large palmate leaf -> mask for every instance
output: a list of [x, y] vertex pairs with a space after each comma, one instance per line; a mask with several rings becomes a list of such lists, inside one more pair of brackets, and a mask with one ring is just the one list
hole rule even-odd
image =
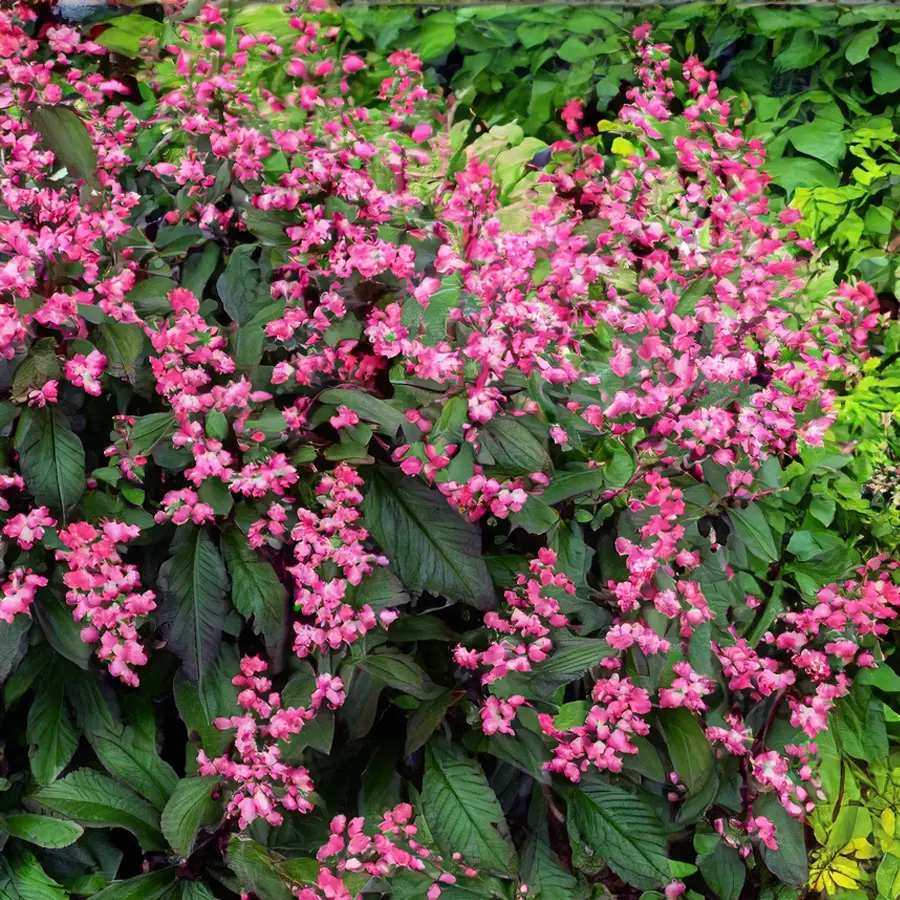
[[21, 414], [15, 436], [15, 445], [26, 486], [37, 502], [63, 514], [79, 500], [85, 489], [85, 454], [81, 440], [71, 430], [67, 419], [58, 409], [49, 407], [42, 409], [25, 408]]
[[250, 546], [245, 535], [238, 528], [227, 528], [222, 536], [222, 550], [231, 578], [233, 604], [246, 619], [252, 617], [255, 633], [263, 635], [270, 652], [276, 648], [284, 630], [286, 614], [285, 605], [287, 593], [271, 564]]
[[480, 766], [476, 761], [457, 755], [441, 741], [432, 741], [426, 747], [426, 761], [422, 795], [422, 807], [427, 824], [442, 853], [448, 857], [454, 853], [460, 853], [468, 864], [484, 872], [512, 876], [516, 869], [516, 858], [501, 807]]
[[42, 805], [74, 820], [87, 827], [121, 827], [134, 834], [145, 851], [165, 849], [165, 843], [160, 828], [159, 813], [148, 803], [126, 786], [90, 769], [79, 769], [37, 793], [35, 797]]
[[481, 554], [481, 539], [478, 530], [449, 506], [445, 498], [438, 492], [396, 470], [380, 467], [370, 471], [369, 487], [364, 504], [365, 523], [391, 560], [405, 585], [410, 589], [427, 591], [485, 609], [493, 602], [494, 593], [487, 567]]
[[38, 681], [35, 697], [29, 710], [26, 734], [27, 741], [32, 746], [30, 763], [33, 776], [39, 784], [47, 785], [54, 781], [71, 760], [78, 745], [78, 733], [71, 723], [64, 701], [64, 675], [59, 663], [49, 668]]
[[578, 790], [573, 791], [568, 804], [568, 828], [573, 850], [574, 859], [579, 867], [596, 870], [602, 861], [629, 884], [640, 889], [649, 890], [665, 884], [671, 878], [663, 824], [653, 809], [638, 796], [613, 786], [586, 780]]
[[228, 605], [226, 597], [229, 585], [228, 575], [222, 558], [213, 541], [204, 529], [191, 526], [181, 526], [173, 546], [173, 555], [160, 569], [158, 581], [162, 599], [161, 614], [163, 628], [171, 649], [183, 661], [188, 677], [202, 686], [206, 675], [217, 655]]

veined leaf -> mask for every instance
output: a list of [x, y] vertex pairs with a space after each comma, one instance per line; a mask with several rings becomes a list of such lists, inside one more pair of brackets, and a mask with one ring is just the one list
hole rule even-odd
[[664, 827], [656, 812], [638, 796], [601, 782], [587, 781], [571, 794], [568, 806], [568, 827], [576, 865], [596, 869], [603, 861], [626, 882], [639, 889], [651, 890], [670, 880], [670, 871]]
[[406, 422], [406, 418], [403, 414], [383, 400], [373, 396], [359, 389], [341, 389], [335, 388], [323, 392], [318, 398], [321, 402], [336, 407], [343, 405], [355, 412], [361, 419], [378, 425], [380, 431], [388, 435], [395, 435]]
[[501, 415], [488, 422], [479, 434], [479, 441], [483, 450], [488, 452], [494, 460], [493, 466], [501, 472], [511, 475], [524, 475], [542, 471], [549, 466], [550, 460], [545, 444], [535, 437], [527, 427], [515, 418]]
[[65, 107], [57, 106], [38, 106], [30, 114], [32, 125], [39, 132], [44, 143], [54, 154], [58, 163], [66, 168], [71, 176], [76, 179], [82, 179], [93, 187], [100, 188], [96, 173], [98, 162], [97, 152], [84, 124], [75, 112]]
[[445, 690], [432, 682], [424, 670], [409, 657], [401, 654], [379, 654], [369, 656], [358, 665], [375, 679], [422, 700], [434, 699]]
[[30, 765], [32, 773], [39, 784], [50, 785], [69, 763], [78, 745], [78, 733], [71, 723], [64, 702], [64, 681], [63, 672], [58, 663], [49, 667], [44, 676], [39, 680], [36, 695], [29, 710], [26, 737], [32, 748]]
[[232, 599], [235, 607], [247, 619], [252, 617], [254, 631], [264, 636], [267, 646], [271, 651], [278, 645], [285, 627], [285, 603], [287, 592], [271, 564], [249, 545], [246, 537], [239, 529], [231, 527], [223, 532], [221, 540], [222, 551], [232, 581]]
[[199, 828], [218, 821], [222, 815], [222, 800], [214, 800], [212, 795], [217, 783], [215, 779], [196, 777], [189, 777], [179, 781], [161, 816], [161, 828], [171, 847], [182, 857], [190, 856]]
[[26, 486], [37, 502], [61, 512], [65, 521], [65, 512], [77, 503], [85, 489], [85, 454], [81, 440], [71, 430], [67, 420], [60, 410], [50, 407], [42, 409], [22, 409], [15, 437], [15, 445]]
[[74, 820], [87, 827], [121, 827], [133, 833], [138, 839], [145, 851], [165, 849], [165, 843], [160, 828], [159, 814], [152, 806], [127, 787], [90, 769], [79, 769], [51, 785], [42, 789], [35, 797], [42, 805]]
[[751, 553], [767, 562], [774, 562], [779, 558], [780, 552], [770, 527], [758, 503], [752, 502], [744, 510], [737, 507], [729, 509], [729, 516], [738, 534], [744, 541], [748, 549]]
[[200, 685], [201, 698], [205, 674], [216, 658], [228, 609], [227, 594], [229, 581], [224, 562], [212, 540], [204, 529], [191, 526], [181, 526], [173, 546], [173, 555], [160, 569], [158, 581], [162, 596], [161, 615], [164, 630], [170, 647], [184, 663], [186, 674]]
[[72, 844], [84, 833], [82, 827], [74, 822], [54, 817], [25, 813], [0, 816], [0, 832], [6, 832], [12, 836], [44, 848], [53, 849], [63, 848]]
[[160, 870], [140, 875], [130, 879], [115, 882], [92, 896], [91, 900], [174, 900], [173, 891], [177, 876], [177, 867], [171, 866]]
[[459, 852], [468, 864], [485, 872], [512, 877], [516, 869], [515, 853], [500, 805], [479, 764], [474, 760], [454, 756], [452, 751], [440, 742], [431, 741], [426, 747], [426, 759], [422, 798], [422, 803], [426, 821], [439, 848], [446, 857]]
[[364, 504], [365, 524], [393, 562], [405, 586], [414, 590], [425, 590], [455, 600], [460, 600], [483, 609], [493, 604], [494, 593], [489, 574], [481, 553], [481, 537], [478, 530], [450, 507], [440, 493], [396, 470], [380, 467], [373, 470]]

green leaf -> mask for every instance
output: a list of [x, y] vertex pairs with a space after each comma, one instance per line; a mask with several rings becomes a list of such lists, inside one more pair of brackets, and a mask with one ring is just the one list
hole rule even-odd
[[792, 144], [799, 151], [820, 160], [833, 167], [837, 167], [845, 152], [845, 138], [843, 132], [834, 129], [830, 122], [823, 120], [817, 119], [811, 122], [789, 129], [787, 133]]
[[162, 813], [161, 824], [162, 831], [172, 848], [183, 858], [190, 856], [198, 833], [201, 827], [219, 822], [223, 813], [221, 800], [214, 800], [212, 795], [217, 783], [215, 779], [196, 777], [189, 777], [179, 781], [170, 799]]
[[160, 828], [159, 814], [152, 806], [127, 787], [90, 769], [80, 769], [36, 793], [35, 799], [44, 806], [72, 819], [87, 827], [121, 827], [133, 833], [138, 839], [144, 851], [165, 850], [165, 843]]
[[794, 71], [811, 67], [829, 52], [829, 46], [825, 39], [819, 39], [812, 30], [801, 29], [794, 31], [789, 44], [776, 57], [774, 61], [775, 68], [782, 71]]
[[318, 398], [321, 402], [337, 407], [343, 405], [355, 412], [361, 419], [378, 425], [381, 432], [394, 436], [407, 421], [404, 415], [386, 402], [359, 389], [353, 389], [332, 389], [324, 391]]
[[26, 651], [27, 639], [27, 634], [32, 622], [31, 617], [23, 614], [16, 614], [11, 623], [0, 621], [0, 684], [3, 684], [19, 663]]
[[759, 794], [754, 802], [753, 809], [754, 815], [767, 817], [776, 827], [776, 838], [779, 850], [773, 851], [763, 846], [761, 851], [765, 864], [774, 875], [787, 884], [796, 885], [806, 884], [809, 876], [807, 847], [805, 843], [804, 828], [799, 820], [788, 815], [775, 793]]
[[150, 456], [154, 449], [174, 433], [177, 427], [173, 413], [153, 413], [136, 419], [130, 435], [132, 451], [135, 455]]
[[424, 670], [408, 656], [397, 654], [380, 654], [369, 656], [359, 663], [359, 667], [373, 677], [386, 684], [422, 700], [435, 699], [445, 690], [433, 683]]
[[649, 891], [669, 882], [670, 872], [664, 827], [656, 812], [638, 796], [613, 786], [592, 781], [586, 781], [570, 796], [567, 821], [573, 851], [573, 861], [580, 867], [598, 868], [601, 860], [631, 886]]
[[870, 28], [854, 32], [845, 52], [845, 57], [851, 65], [856, 65], [868, 59], [871, 49], [877, 45], [882, 25], [877, 25]]
[[71, 760], [78, 745], [78, 733], [71, 723], [64, 701], [64, 675], [62, 669], [58, 663], [49, 667], [43, 677], [38, 680], [36, 694], [29, 711], [25, 738], [32, 747], [30, 763], [32, 774], [39, 784], [48, 785], [54, 781]]
[[68, 894], [60, 885], [46, 874], [35, 857], [28, 851], [20, 850], [16, 852], [7, 852], [0, 856], [0, 895], [6, 900], [66, 900]]
[[773, 562], [780, 558], [780, 553], [770, 527], [759, 505], [755, 502], [751, 502], [746, 509], [735, 507], [729, 509], [728, 514], [738, 534], [744, 542], [749, 552], [767, 562]]
[[659, 716], [672, 764], [688, 790], [690, 799], [681, 812], [680, 821], [691, 819], [701, 815], [714, 799], [718, 785], [712, 749], [698, 720], [685, 707], [660, 710]]
[[268, 280], [263, 274], [260, 264], [253, 260], [252, 255], [256, 248], [255, 244], [240, 244], [232, 253], [225, 270], [218, 280], [216, 286], [226, 312], [232, 320], [240, 325], [246, 324], [267, 305], [271, 305], [272, 301]]
[[205, 287], [210, 277], [213, 273], [218, 263], [220, 252], [218, 245], [211, 241], [204, 246], [202, 252], [193, 253], [187, 257], [182, 267], [181, 286], [198, 297], [203, 297]]
[[65, 522], [65, 512], [77, 503], [85, 489], [85, 454], [81, 441], [71, 430], [65, 416], [55, 406], [42, 409], [27, 408], [22, 410], [15, 436], [15, 447], [26, 486], [37, 502], [61, 512]]
[[172, 767], [160, 757], [154, 706], [151, 697], [144, 691], [131, 698], [125, 709], [125, 714], [128, 724], [123, 724], [116, 713], [110, 707], [96, 679], [88, 673], [76, 672], [70, 679], [69, 696], [85, 735], [103, 766], [112, 775], [129, 785], [160, 810], [165, 806], [179, 779]]
[[83, 833], [83, 829], [75, 822], [52, 817], [26, 813], [0, 816], [0, 832], [6, 832], [12, 836], [44, 848], [55, 849], [66, 847], [75, 842]]
[[602, 659], [617, 655], [618, 651], [611, 649], [605, 640], [586, 638], [574, 645], [557, 650], [550, 659], [535, 666], [532, 681], [532, 688], [541, 696], [547, 697], [560, 687], [577, 679], [590, 669], [599, 664]]
[[72, 609], [55, 590], [40, 589], [31, 610], [49, 644], [57, 653], [84, 669], [88, 668], [90, 660], [94, 653], [94, 647], [81, 639], [80, 632], [82, 626], [74, 620]]
[[133, 380], [135, 365], [147, 346], [147, 338], [141, 325], [118, 323], [99, 325], [98, 347], [107, 357], [109, 375]]
[[550, 484], [539, 497], [545, 504], [552, 505], [580, 494], [587, 493], [593, 494], [601, 490], [604, 484], [604, 471], [600, 468], [584, 468], [578, 469], [574, 468], [556, 471]]
[[719, 841], [712, 852], [705, 853], [698, 856], [697, 863], [701, 873], [709, 886], [720, 900], [738, 900], [746, 878], [746, 868], [737, 851], [726, 845], [723, 841]]
[[872, 55], [870, 61], [870, 71], [873, 91], [880, 95], [890, 94], [900, 90], [900, 66], [895, 56], [886, 50], [878, 49]]
[[37, 106], [30, 114], [32, 125], [40, 133], [43, 143], [53, 152], [58, 164], [65, 167], [72, 178], [81, 179], [92, 186], [99, 189], [100, 185], [96, 175], [98, 159], [93, 142], [84, 124], [77, 114], [68, 108], [57, 106]]
[[406, 587], [415, 590], [426, 590], [453, 600], [460, 600], [482, 609], [490, 607], [494, 600], [494, 592], [486, 565], [482, 557], [480, 532], [449, 506], [445, 498], [438, 492], [394, 469], [379, 467], [373, 470], [363, 507], [366, 525], [396, 567]]
[[843, 550], [846, 545], [843, 538], [830, 532], [817, 532], [802, 530], [793, 533], [787, 546], [787, 550], [801, 560], [805, 561], [812, 560], [824, 554]]
[[422, 795], [422, 806], [427, 824], [442, 854], [448, 859], [453, 853], [460, 853], [467, 864], [484, 872], [512, 877], [516, 870], [515, 853], [500, 805], [479, 764], [474, 760], [456, 757], [444, 743], [433, 741], [426, 745], [426, 759]]
[[521, 528], [531, 534], [544, 534], [559, 521], [559, 514], [535, 495], [529, 495], [527, 501], [519, 512], [510, 513], [510, 521], [513, 527]]
[[502, 415], [494, 418], [485, 425], [479, 433], [479, 439], [482, 449], [491, 455], [494, 461], [492, 467], [501, 473], [514, 476], [540, 472], [549, 467], [550, 459], [545, 444], [533, 435], [529, 429], [516, 418]]
[[245, 535], [238, 528], [230, 527], [223, 532], [221, 540], [222, 551], [232, 581], [232, 597], [235, 608], [248, 620], [252, 616], [254, 632], [265, 636], [266, 646], [273, 653], [280, 641], [285, 627], [287, 591], [278, 578], [273, 566], [250, 546]]
[[226, 598], [229, 585], [228, 575], [222, 557], [205, 529], [186, 525], [179, 528], [173, 547], [173, 557], [163, 564], [159, 572], [158, 580], [162, 601], [160, 608], [163, 630], [172, 651], [183, 661], [188, 677], [198, 683], [202, 696], [205, 673], [216, 658], [229, 605]]
[[276, 861], [270, 856], [265, 847], [241, 835], [233, 835], [227, 844], [227, 860], [230, 867], [234, 870], [243, 886], [255, 892], [258, 896], [267, 900], [292, 900], [292, 895], [276, 866]]
[[413, 48], [423, 60], [427, 62], [443, 56], [456, 42], [456, 13], [438, 13], [427, 16], [418, 30], [418, 40]]
[[141, 875], [122, 881], [115, 882], [108, 887], [93, 895], [90, 900], [174, 900], [173, 891], [177, 876], [177, 867], [171, 866], [160, 870]]
[[763, 168], [772, 178], [774, 183], [785, 190], [788, 194], [792, 194], [797, 188], [808, 187], [837, 187], [840, 181], [840, 174], [833, 169], [816, 160], [806, 157], [785, 157], [769, 159]]
[[428, 741], [444, 719], [448, 710], [456, 701], [452, 692], [448, 691], [434, 698], [421, 703], [410, 717], [408, 724], [406, 742], [404, 749], [404, 756], [409, 756], [421, 747]]

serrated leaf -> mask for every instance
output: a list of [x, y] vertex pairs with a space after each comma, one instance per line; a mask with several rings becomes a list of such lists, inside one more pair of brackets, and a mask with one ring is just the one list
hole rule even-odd
[[224, 272], [217, 281], [216, 287], [225, 309], [231, 319], [240, 325], [245, 325], [261, 310], [272, 302], [268, 280], [263, 274], [259, 263], [253, 260], [252, 255], [257, 246], [252, 244], [241, 244], [233, 251]]
[[780, 553], [771, 529], [759, 505], [755, 502], [751, 502], [745, 510], [736, 507], [729, 509], [729, 516], [738, 534], [742, 538], [750, 552], [767, 562], [774, 562], [779, 558]]
[[697, 863], [700, 871], [709, 886], [720, 900], [738, 900], [742, 890], [746, 876], [746, 868], [737, 851], [720, 840], [712, 852], [698, 856]]
[[381, 682], [422, 700], [432, 699], [440, 695], [444, 689], [433, 683], [424, 670], [409, 657], [401, 654], [381, 654], [369, 656], [359, 663], [359, 667]]
[[174, 900], [172, 892], [177, 879], [177, 867], [169, 867], [121, 881], [115, 882], [92, 896], [90, 900]]
[[545, 504], [552, 505], [580, 494], [592, 494], [601, 490], [604, 484], [604, 471], [600, 468], [572, 468], [574, 469], [558, 470], [554, 475], [549, 486], [541, 493], [540, 498]]
[[513, 475], [524, 475], [542, 471], [549, 466], [550, 460], [545, 444], [532, 434], [528, 428], [512, 416], [497, 416], [488, 422], [479, 432], [479, 441], [483, 450], [487, 451], [494, 461], [491, 467], [504, 474]]
[[129, 788], [92, 770], [82, 768], [44, 788], [35, 795], [35, 799], [44, 806], [72, 819], [87, 827], [121, 827], [133, 833], [138, 839], [144, 851], [165, 850], [165, 843], [160, 828], [159, 813], [146, 801], [141, 798]]
[[440, 493], [394, 469], [380, 467], [373, 470], [363, 508], [367, 527], [388, 555], [406, 586], [414, 590], [426, 590], [453, 600], [459, 600], [484, 609], [494, 602], [494, 591], [486, 565], [482, 557], [480, 532], [449, 506]]
[[253, 618], [253, 631], [264, 636], [267, 648], [272, 652], [279, 645], [285, 626], [285, 604], [287, 592], [271, 564], [249, 545], [246, 537], [239, 529], [231, 527], [223, 532], [221, 540], [222, 551], [232, 582], [232, 598], [235, 608], [247, 619]]
[[271, 900], [292, 900], [292, 894], [276, 866], [276, 862], [262, 845], [241, 835], [233, 835], [228, 843], [227, 852], [228, 864], [238, 876], [243, 886], [252, 890], [259, 896]]
[[131, 698], [124, 711], [127, 724], [123, 723], [104, 697], [96, 679], [90, 673], [73, 673], [69, 696], [86, 737], [101, 763], [108, 772], [133, 788], [160, 810], [165, 806], [178, 781], [178, 776], [169, 764], [160, 757], [157, 742], [157, 728], [152, 700], [144, 693]]
[[171, 847], [182, 857], [189, 856], [200, 828], [214, 823], [220, 820], [222, 815], [222, 802], [211, 797], [217, 784], [216, 780], [200, 777], [189, 777], [179, 781], [161, 816], [161, 829]]
[[567, 823], [577, 865], [594, 868], [603, 861], [626, 882], [636, 888], [650, 890], [667, 883], [670, 878], [669, 862], [666, 856], [667, 846], [663, 824], [654, 810], [638, 796], [614, 786], [586, 780], [569, 798]]
[[516, 870], [515, 853], [500, 805], [479, 764], [469, 758], [458, 758], [443, 743], [431, 741], [426, 747], [426, 759], [422, 795], [422, 806], [427, 824], [441, 852], [448, 858], [454, 853], [460, 853], [467, 864], [484, 872], [512, 877]]
[[227, 595], [229, 583], [226, 567], [218, 550], [205, 529], [189, 526], [181, 526], [173, 546], [173, 555], [160, 569], [158, 580], [162, 602], [160, 608], [163, 630], [169, 643], [169, 647], [182, 661], [189, 678], [198, 682], [202, 697], [205, 674], [216, 658], [228, 609]]
[[602, 659], [617, 655], [618, 651], [610, 647], [605, 640], [586, 639], [577, 645], [566, 647], [554, 652], [550, 659], [535, 666], [532, 681], [532, 687], [540, 696], [548, 696], [560, 687], [573, 681], [598, 664]]
[[37, 502], [63, 514], [78, 502], [86, 487], [85, 472], [85, 454], [81, 440], [71, 430], [67, 419], [58, 409], [49, 407], [42, 409], [23, 408], [16, 431], [15, 447], [26, 486]]
[[47, 875], [34, 855], [27, 851], [19, 849], [15, 852], [7, 852], [0, 856], [0, 895], [5, 900], [66, 900], [68, 894], [58, 883]]
[[100, 188], [97, 173], [98, 157], [92, 140], [84, 124], [77, 114], [70, 109], [58, 106], [37, 106], [30, 114], [32, 125], [40, 133], [43, 143], [54, 153], [57, 163], [66, 168], [72, 178], [82, 179], [93, 187]]
[[53, 849], [63, 848], [72, 844], [83, 834], [83, 829], [77, 823], [57, 818], [27, 813], [0, 816], [0, 832], [6, 832], [12, 836], [44, 848]]
[[62, 669], [58, 665], [50, 667], [43, 677], [39, 679], [36, 694], [29, 711], [25, 738], [32, 747], [30, 765], [33, 776], [39, 784], [50, 785], [71, 761], [78, 744], [78, 733], [71, 723], [64, 701], [64, 679]]

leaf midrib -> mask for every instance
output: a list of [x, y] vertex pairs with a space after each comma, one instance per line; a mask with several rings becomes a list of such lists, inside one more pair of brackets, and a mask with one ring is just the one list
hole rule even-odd
[[[421, 519], [415, 512], [403, 499], [400, 493], [395, 489], [393, 484], [386, 478], [381, 473], [375, 475], [385, 484], [397, 503], [407, 514], [409, 519], [415, 523], [417, 527], [440, 557], [465, 585], [470, 590], [474, 590], [468, 577], [455, 566], [451, 558], [444, 553], [438, 543], [432, 539], [427, 529]], [[458, 547], [460, 553], [470, 559], [475, 560], [480, 558], [466, 552]]]

